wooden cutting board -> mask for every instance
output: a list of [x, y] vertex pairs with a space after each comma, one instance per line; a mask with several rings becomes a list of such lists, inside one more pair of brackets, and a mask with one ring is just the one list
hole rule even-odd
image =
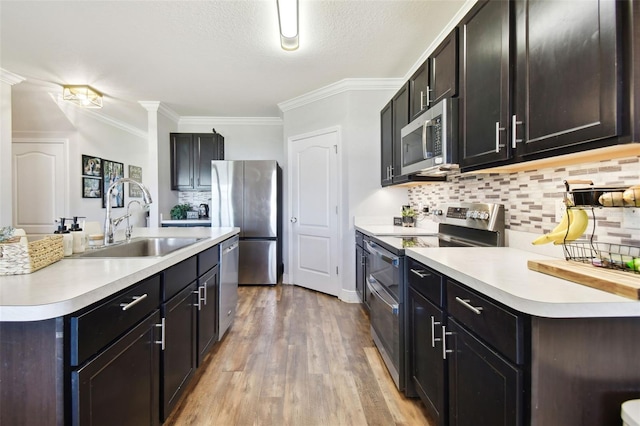
[[613, 270], [573, 261], [559, 260], [528, 260], [528, 268], [532, 270], [575, 282], [584, 285], [636, 300], [640, 300], [640, 274]]

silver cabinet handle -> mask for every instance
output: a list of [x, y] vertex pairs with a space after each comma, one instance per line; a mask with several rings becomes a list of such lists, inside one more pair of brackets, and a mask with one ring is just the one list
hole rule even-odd
[[522, 139], [517, 139], [517, 135], [516, 128], [517, 125], [522, 125], [523, 123], [522, 121], [518, 121], [516, 115], [514, 115], [516, 114], [512, 115], [512, 124], [511, 122], [512, 128], [512, 148], [516, 148], [517, 143], [522, 142]]
[[442, 326], [442, 345], [443, 349], [442, 354], [444, 360], [448, 359], [447, 358], [447, 353], [451, 353], [454, 351], [452, 350], [448, 350], [446, 344], [446, 336], [452, 335], [454, 333], [446, 331], [446, 326]]
[[432, 90], [429, 85], [428, 87], [427, 85], [426, 98], [426, 107], [430, 107], [429, 106], [431, 102], [429, 94]]
[[160, 324], [155, 324], [156, 327], [160, 327], [161, 329], [161, 340], [157, 341], [154, 341], [155, 344], [160, 344], [161, 346], [161, 350], [164, 351], [165, 349], [165, 318], [162, 318]]
[[425, 109], [425, 105], [424, 101], [425, 95], [424, 91], [420, 91], [420, 110], [421, 110]]
[[141, 296], [134, 296], [132, 297], [133, 301], [127, 304], [128, 303], [121, 303], [120, 306], [122, 309], [122, 311], [126, 311], [138, 303], [139, 303], [147, 297], [146, 293]]
[[193, 294], [197, 294], [198, 295], [197, 304], [192, 305], [194, 306], [197, 306], [199, 311], [201, 310], [201, 302], [202, 300], [201, 295], [201, 291], [202, 287], [201, 286], [196, 290], [192, 291]]
[[481, 307], [475, 307], [470, 304], [470, 300], [466, 299], [462, 299], [458, 297], [454, 297], [456, 301], [464, 306], [468, 309], [477, 314], [480, 315], [483, 308]]
[[440, 325], [442, 324], [438, 321], [435, 321], [435, 319], [432, 315], [431, 318], [431, 327], [432, 347], [435, 348], [435, 343], [436, 341], [440, 341], [443, 339], [441, 338], [436, 338], [435, 335], [435, 327], [436, 325]]
[[410, 269], [411, 272], [421, 278], [423, 278], [431, 276], [431, 273], [425, 273], [425, 271], [423, 270]]
[[498, 153], [500, 152], [500, 148], [505, 145], [500, 144], [500, 131], [504, 131], [505, 129], [504, 127], [500, 127], [500, 123], [496, 121], [495, 126], [495, 141], [496, 145], [495, 152]]

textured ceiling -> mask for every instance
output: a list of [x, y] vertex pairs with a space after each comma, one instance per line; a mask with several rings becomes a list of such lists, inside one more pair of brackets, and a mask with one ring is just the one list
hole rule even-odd
[[279, 114], [277, 104], [346, 78], [403, 78], [446, 25], [464, 4], [463, 0], [382, 1], [372, 0], [348, 1], [300, 0], [300, 48], [292, 53], [280, 49], [275, 0], [181, 1], [2, 1], [0, 5], [0, 67], [28, 79], [12, 88], [17, 95], [44, 92], [57, 93], [61, 84], [89, 84], [105, 94], [105, 106], [101, 112], [117, 119], [127, 119], [135, 126], [145, 128], [146, 113], [136, 101], [160, 101], [182, 116], [249, 117], [273, 117]]

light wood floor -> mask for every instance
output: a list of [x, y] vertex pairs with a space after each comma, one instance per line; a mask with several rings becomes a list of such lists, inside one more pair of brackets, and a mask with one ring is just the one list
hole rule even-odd
[[368, 318], [359, 305], [341, 302], [337, 298], [294, 286], [280, 285], [275, 287], [241, 286], [239, 290], [239, 305], [236, 318], [226, 337], [211, 350], [183, 398], [165, 425], [323, 425], [430, 425], [424, 407], [418, 400], [404, 398], [396, 389], [370, 337]]

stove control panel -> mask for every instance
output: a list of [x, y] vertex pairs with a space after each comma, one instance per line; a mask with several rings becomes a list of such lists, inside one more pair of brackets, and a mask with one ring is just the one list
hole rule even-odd
[[445, 203], [432, 210], [433, 220], [442, 225], [470, 228], [504, 233], [504, 206], [500, 204], [469, 202]]
[[466, 214], [466, 219], [470, 219], [483, 220], [487, 221], [490, 217], [490, 213], [488, 211], [474, 210], [468, 210]]

